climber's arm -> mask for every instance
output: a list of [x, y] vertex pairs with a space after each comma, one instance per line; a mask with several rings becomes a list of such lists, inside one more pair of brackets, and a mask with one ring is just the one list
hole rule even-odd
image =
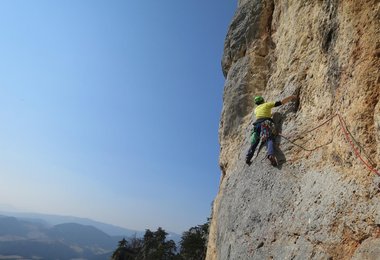
[[277, 107], [287, 103], [293, 100], [296, 100], [298, 97], [295, 95], [293, 95], [285, 98], [281, 101], [277, 101], [274, 103], [274, 107]]
[[282, 100], [281, 103], [282, 105], [294, 100], [296, 100], [298, 97], [296, 95], [292, 95], [292, 96], [287, 97]]

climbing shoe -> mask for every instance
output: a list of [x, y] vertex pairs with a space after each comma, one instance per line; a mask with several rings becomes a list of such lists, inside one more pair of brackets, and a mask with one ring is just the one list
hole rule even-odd
[[250, 159], [246, 159], [246, 163], [249, 167], [250, 166], [252, 162], [251, 161]]
[[270, 155], [269, 154], [268, 158], [272, 166], [274, 166], [274, 167], [278, 165], [277, 162], [276, 158], [274, 157], [276, 156]]

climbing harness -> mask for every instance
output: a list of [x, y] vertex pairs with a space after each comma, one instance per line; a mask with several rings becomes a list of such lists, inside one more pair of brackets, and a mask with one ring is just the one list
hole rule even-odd
[[275, 134], [274, 131], [275, 127], [273, 122], [269, 120], [265, 120], [265, 121], [261, 123], [261, 130], [260, 134], [261, 142], [264, 143]]

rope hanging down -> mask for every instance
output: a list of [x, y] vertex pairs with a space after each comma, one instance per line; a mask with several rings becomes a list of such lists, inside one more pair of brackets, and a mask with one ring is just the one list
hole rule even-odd
[[[353, 140], [353, 136], [350, 134], [348, 130], [345, 122], [342, 117], [339, 113], [336, 113], [325, 121], [319, 125], [318, 125], [310, 130], [304, 132], [300, 134], [299, 135], [303, 136], [308, 133], [312, 132], [321, 127], [336, 117], [338, 117], [341, 128], [346, 140], [350, 145], [354, 152], [357, 158], [372, 172], [380, 176], [380, 172], [368, 162], [363, 159], [360, 153], [357, 148], [356, 148]], [[278, 134], [282, 137], [287, 140], [287, 141], [300, 148], [311, 153], [321, 147], [328, 144], [329, 143], [322, 145], [318, 146], [312, 149], [309, 149], [295, 143], [296, 140], [301, 139], [303, 138], [301, 137], [297, 138], [293, 140], [281, 134]], [[367, 155], [367, 159], [371, 162], [370, 157], [369, 159]], [[358, 145], [357, 142], [356, 145]]]
[[277, 134], [282, 137], [289, 142], [298, 147], [302, 149], [311, 153], [312, 152], [318, 149], [331, 143], [331, 141], [330, 141], [325, 144], [323, 144], [319, 146], [317, 146], [311, 149], [306, 148], [298, 144], [291, 140], [287, 137], [282, 134]]
[[380, 176], [380, 172], [376, 169], [370, 164], [363, 159], [360, 153], [355, 146], [347, 130], [347, 128], [345, 122], [339, 113], [338, 115], [337, 113], [342, 130], [344, 133], [347, 141], [350, 145], [353, 150], [354, 150], [355, 154], [357, 157], [359, 159], [366, 165], [368, 169], [379, 176]]

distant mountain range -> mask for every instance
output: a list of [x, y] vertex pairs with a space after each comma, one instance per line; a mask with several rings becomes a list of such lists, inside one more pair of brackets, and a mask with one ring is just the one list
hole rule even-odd
[[[135, 236], [142, 237], [145, 232], [132, 230], [83, 218], [49, 215], [33, 213], [0, 212], [0, 259], [87, 259], [109, 259], [113, 252], [117, 247], [118, 243], [123, 237], [127, 238]], [[173, 239], [177, 244], [180, 239], [180, 235], [174, 233], [170, 233], [167, 239]]]
[[62, 224], [51, 226], [33, 221], [22, 220], [14, 217], [4, 216], [0, 216], [0, 259], [71, 259], [75, 258], [86, 259], [109, 259], [112, 253], [121, 237], [113, 237], [92, 226], [73, 223]]
[[44, 214], [36, 213], [14, 212], [8, 212], [0, 210], [0, 215], [11, 216], [16, 217], [19, 219], [25, 220], [36, 223], [39, 223], [51, 226], [66, 223], [75, 223], [85, 225], [89, 225], [95, 227], [111, 236], [128, 236], [128, 237], [136, 235], [137, 237], [141, 237], [146, 231], [138, 231], [124, 228], [109, 224], [107, 224], [86, 218], [82, 218], [70, 216], [64, 216]]

